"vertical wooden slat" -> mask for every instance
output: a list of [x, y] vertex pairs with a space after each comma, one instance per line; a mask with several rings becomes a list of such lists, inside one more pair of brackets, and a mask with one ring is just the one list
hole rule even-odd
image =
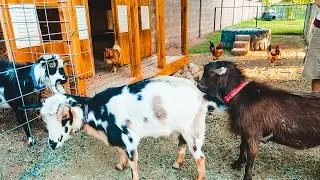
[[187, 55], [188, 53], [188, 0], [181, 0], [181, 51], [183, 55]]
[[165, 4], [164, 0], [156, 0], [156, 24], [157, 42], [157, 47], [158, 63], [158, 67], [161, 68], [165, 68], [166, 64], [166, 56], [165, 37], [166, 37], [165, 30], [166, 30], [165, 25]]
[[142, 76], [141, 65], [140, 47], [139, 32], [138, 12], [138, 0], [131, 0], [127, 3], [130, 3], [131, 21], [131, 36], [130, 40], [131, 54], [131, 63], [130, 67], [131, 67], [132, 76], [135, 77], [139, 78]]
[[77, 4], [77, 0], [69, 0], [71, 1], [66, 1], [67, 7], [73, 7], [71, 8], [67, 8], [69, 12], [65, 14], [67, 15], [66, 19], [70, 20], [68, 28], [68, 34], [70, 42], [70, 47], [72, 55], [72, 62], [74, 67], [73, 67], [75, 71], [75, 76], [78, 78], [76, 79], [77, 85], [78, 95], [86, 95], [85, 79], [81, 75], [83, 72], [81, 67], [81, 63], [82, 59], [80, 52], [81, 52], [81, 43], [79, 39], [79, 34], [77, 21], [76, 16], [76, 12], [75, 5]]
[[4, 39], [6, 40], [5, 42], [8, 58], [8, 59], [12, 61], [14, 60], [11, 52], [8, 52], [15, 49], [15, 46], [13, 46], [13, 43], [9, 41], [9, 39], [13, 39], [13, 28], [11, 24], [9, 24], [7, 23], [11, 21], [9, 15], [9, 10], [7, 5], [4, 5], [3, 8], [0, 13], [2, 14], [0, 14], [1, 20], [0, 18], [2, 30]]

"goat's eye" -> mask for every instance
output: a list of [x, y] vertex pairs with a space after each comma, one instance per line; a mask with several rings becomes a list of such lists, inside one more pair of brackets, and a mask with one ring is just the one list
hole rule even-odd
[[67, 118], [67, 115], [65, 113], [62, 118], [65, 119]]
[[53, 63], [49, 63], [49, 67], [51, 68], [55, 68], [56, 67], [56, 63], [52, 62]]

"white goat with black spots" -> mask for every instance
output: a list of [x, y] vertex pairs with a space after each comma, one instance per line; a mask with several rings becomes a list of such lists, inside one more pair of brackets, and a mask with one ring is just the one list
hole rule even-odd
[[120, 170], [125, 169], [129, 164], [132, 170], [132, 178], [136, 180], [139, 179], [137, 162], [138, 158], [137, 148], [140, 140], [145, 137], [152, 137], [165, 136], [175, 133], [180, 133], [179, 138], [178, 157], [174, 164], [174, 168], [180, 168], [184, 160], [185, 149], [187, 145], [196, 162], [198, 175], [196, 179], [205, 179], [205, 156], [202, 150], [205, 137], [205, 119], [208, 106], [216, 108], [224, 109], [223, 103], [216, 98], [208, 99], [202, 92], [201, 93], [191, 81], [185, 79], [167, 76], [162, 76], [154, 78], [148, 79], [129, 85], [121, 87], [107, 89], [92, 98], [87, 98], [75, 96], [56, 94], [48, 98], [45, 102], [24, 107], [21, 109], [32, 109], [41, 108], [40, 112], [47, 125], [49, 136], [49, 143], [52, 149], [55, 149], [62, 146], [65, 141], [70, 138], [70, 133], [83, 128], [86, 133], [95, 137], [110, 145], [119, 147], [120, 157], [120, 162], [116, 167]]
[[44, 55], [40, 57], [36, 63], [32, 63], [20, 64], [8, 61], [9, 60], [0, 59], [0, 108], [5, 109], [12, 109], [14, 112], [19, 123], [23, 124], [23, 128], [27, 136], [28, 140], [28, 145], [30, 146], [35, 144], [35, 140], [31, 136], [30, 130], [29, 130], [26, 117], [23, 111], [22, 111], [17, 108], [23, 105], [21, 94], [24, 96], [23, 99], [26, 104], [34, 103], [35, 100], [39, 100], [38, 98], [40, 95], [40, 91], [48, 87], [55, 93], [59, 92], [64, 93], [65, 92], [62, 86], [57, 86], [57, 84], [63, 84], [67, 81], [67, 77], [64, 70], [63, 65], [63, 61], [59, 55], [51, 54], [53, 55]]

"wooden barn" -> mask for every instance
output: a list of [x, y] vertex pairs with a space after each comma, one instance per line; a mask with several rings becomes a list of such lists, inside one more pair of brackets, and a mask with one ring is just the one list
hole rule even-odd
[[[167, 56], [165, 42], [166, 38], [165, 13], [165, 5], [163, 0], [153, 0], [156, 9], [152, 11], [150, 5], [150, 0], [48, 0], [1, 0], [0, 17], [5, 46], [7, 50], [8, 58], [19, 62], [35, 62], [39, 56], [46, 53], [55, 53], [60, 55], [66, 61], [66, 69], [69, 75], [69, 85], [67, 85], [71, 93], [76, 94], [90, 96], [101, 91], [107, 87], [118, 86], [134, 82], [157, 75], [169, 75], [174, 73], [188, 64], [188, 54], [187, 50], [188, 42], [188, 16], [187, 12], [188, 4], [188, 0], [181, 0], [181, 52], [173, 56]], [[106, 65], [103, 60], [103, 52], [105, 48], [112, 48], [117, 41], [121, 49], [120, 66], [116, 74], [112, 74]], [[152, 38], [152, 22], [155, 26], [156, 38]], [[152, 42], [156, 41], [156, 48], [154, 52], [152, 50]], [[152, 21], [152, 16], [155, 17], [155, 22]]]

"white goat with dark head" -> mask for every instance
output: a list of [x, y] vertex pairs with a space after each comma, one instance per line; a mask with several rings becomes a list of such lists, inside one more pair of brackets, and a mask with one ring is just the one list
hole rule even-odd
[[26, 117], [23, 111], [19, 110], [18, 107], [22, 106], [23, 102], [21, 96], [21, 92], [24, 97], [25, 104], [29, 104], [34, 102], [34, 100], [37, 100], [40, 95], [40, 91], [48, 87], [55, 93], [59, 92], [61, 93], [65, 93], [64, 89], [56, 84], [64, 84], [67, 80], [67, 76], [64, 70], [63, 65], [63, 61], [59, 55], [51, 54], [53, 55], [44, 55], [40, 57], [36, 63], [32, 63], [20, 64], [8, 61], [9, 60], [0, 60], [0, 108], [5, 109], [11, 109], [15, 112], [17, 120], [22, 124], [24, 124], [23, 127], [28, 139], [28, 145], [32, 145], [36, 142], [31, 136], [30, 130], [29, 130]]
[[205, 119], [208, 106], [216, 108], [224, 108], [223, 103], [215, 98], [207, 99], [205, 95], [197, 89], [195, 85], [189, 80], [167, 76], [155, 77], [157, 78], [148, 79], [129, 85], [121, 87], [107, 89], [92, 98], [85, 98], [76, 96], [56, 94], [48, 98], [45, 102], [24, 107], [21, 109], [30, 109], [41, 108], [40, 112], [47, 126], [49, 134], [49, 143], [52, 149], [55, 149], [62, 146], [65, 141], [69, 139], [71, 131], [77, 131], [83, 127], [87, 134], [91, 135], [113, 146], [119, 147], [120, 157], [120, 162], [116, 168], [123, 171], [129, 164], [132, 170], [132, 175], [133, 179], [139, 179], [137, 162], [138, 154], [137, 149], [140, 139], [147, 137], [167, 136], [173, 133], [179, 133], [178, 157], [174, 164], [174, 168], [180, 168], [184, 160], [185, 151], [187, 144], [195, 159], [198, 173], [197, 179], [205, 179], [205, 156], [202, 150], [205, 137]]

